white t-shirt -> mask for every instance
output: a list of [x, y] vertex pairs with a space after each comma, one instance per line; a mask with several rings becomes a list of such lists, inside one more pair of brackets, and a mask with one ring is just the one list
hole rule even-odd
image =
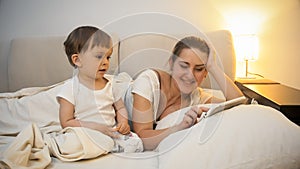
[[112, 86], [112, 82], [113, 76], [111, 75], [106, 75], [104, 76], [108, 81], [106, 85], [103, 89], [99, 90], [92, 90], [80, 83], [78, 77], [75, 75], [74, 77], [66, 81], [66, 83], [62, 86], [61, 90], [56, 97], [60, 97], [68, 101], [74, 105], [75, 109], [75, 113], [74, 115], [76, 119], [81, 120], [95, 122], [108, 125], [109, 126], [114, 126], [116, 122], [115, 119], [115, 111], [113, 105], [114, 102], [116, 101], [113, 94]]

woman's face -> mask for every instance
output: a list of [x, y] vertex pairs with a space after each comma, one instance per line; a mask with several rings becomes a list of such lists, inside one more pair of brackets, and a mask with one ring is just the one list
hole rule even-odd
[[193, 49], [185, 48], [184, 48], [174, 62], [173, 65], [172, 77], [174, 78], [178, 85], [181, 92], [185, 94], [189, 94], [198, 86], [199, 86], [207, 74], [206, 70], [205, 65], [207, 61], [207, 53], [205, 53], [197, 49], [191, 48]]

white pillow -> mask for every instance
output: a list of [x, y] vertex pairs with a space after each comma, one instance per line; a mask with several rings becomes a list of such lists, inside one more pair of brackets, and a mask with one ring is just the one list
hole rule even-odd
[[61, 130], [59, 119], [59, 105], [56, 99], [57, 92], [59, 92], [63, 82], [52, 85], [54, 86], [40, 87], [25, 88], [15, 92], [11, 93], [1, 93], [0, 96], [0, 135], [16, 135], [22, 130], [30, 124], [33, 123], [37, 124], [37, 126], [41, 128], [42, 131], [48, 132], [57, 131]]

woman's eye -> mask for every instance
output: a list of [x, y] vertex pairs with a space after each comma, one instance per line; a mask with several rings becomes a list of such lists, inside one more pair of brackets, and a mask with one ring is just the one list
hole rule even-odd
[[196, 71], [202, 72], [205, 68], [206, 67], [200, 67], [202, 68], [197, 68]]

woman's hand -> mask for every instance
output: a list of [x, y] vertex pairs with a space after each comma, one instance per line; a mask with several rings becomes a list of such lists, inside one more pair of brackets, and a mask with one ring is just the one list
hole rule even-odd
[[124, 135], [131, 133], [130, 132], [130, 127], [128, 123], [126, 122], [120, 122], [122, 123], [118, 123], [116, 129], [118, 132]]
[[193, 106], [190, 110], [186, 112], [181, 123], [179, 125], [181, 129], [185, 129], [190, 127], [195, 124], [196, 124], [198, 116], [199, 118], [203, 112], [207, 112], [209, 109], [210, 108], [203, 107]]

